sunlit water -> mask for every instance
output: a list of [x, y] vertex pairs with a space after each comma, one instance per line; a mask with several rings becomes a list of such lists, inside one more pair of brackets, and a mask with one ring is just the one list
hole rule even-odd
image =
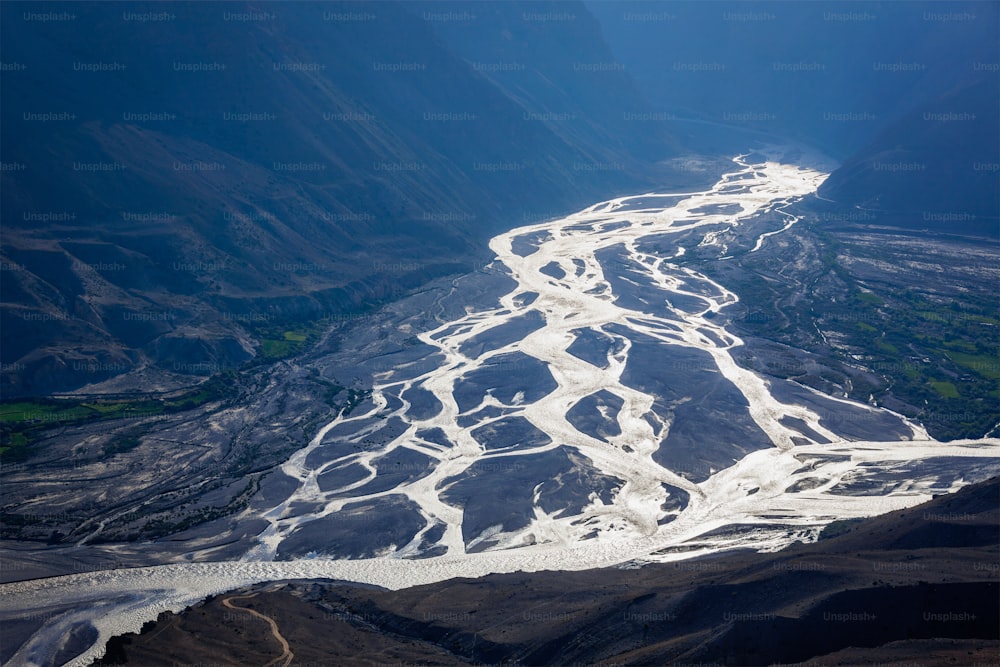
[[[209, 595], [252, 583], [277, 579], [326, 577], [397, 588], [496, 572], [587, 569], [630, 562], [686, 558], [738, 547], [771, 550], [814, 536], [817, 528], [833, 519], [866, 516], [911, 506], [981, 476], [1000, 458], [1000, 440], [935, 443], [920, 426], [884, 410], [796, 387], [803, 401], [778, 400], [772, 381], [736, 365], [731, 352], [743, 344], [718, 314], [739, 300], [733, 291], [681, 261], [695, 231], [700, 248], [727, 258], [726, 235], [757, 214], [770, 211], [781, 222], [741, 240], [753, 253], [799, 220], [785, 208], [816, 189], [827, 175], [821, 170], [779, 163], [780, 148], [734, 158], [734, 169], [708, 191], [621, 197], [559, 219], [510, 231], [491, 240], [495, 266], [517, 284], [492, 308], [470, 303], [464, 316], [417, 335], [433, 351], [431, 368], [394, 368], [379, 375], [368, 404], [331, 422], [281, 467], [299, 486], [286, 500], [262, 514], [270, 524], [241, 561], [178, 564], [80, 574], [0, 586], [0, 616], [12, 618], [72, 604], [73, 611], [59, 611], [17, 654], [11, 664], [48, 664], [73, 625], [92, 623], [100, 638], [71, 664], [89, 664], [112, 635], [135, 630], [165, 609], [178, 610]], [[670, 446], [671, 429], [680, 429], [684, 404], [705, 399], [696, 387], [669, 402], [637, 381], [650, 348], [680, 361], [656, 367], [682, 387], [686, 376], [722, 376], [710, 386], [727, 388], [737, 409], [724, 417], [758, 440], [756, 447], [730, 442], [704, 475], [665, 461], [660, 448]], [[321, 544], [306, 558], [275, 560], [299, 529], [343, 511], [344, 505], [392, 497], [419, 514], [423, 528], [371, 558], [351, 560], [325, 558]], [[464, 507], [450, 493], [462, 483], [503, 485], [511, 470], [535, 470], [539, 477], [520, 475], [509, 484], [532, 484], [528, 517], [512, 524], [497, 507], [496, 522], [471, 533]], [[542, 462], [555, 451], [584, 477], [608, 484], [583, 496], [566, 481], [548, 485]], [[418, 463], [388, 484], [377, 484], [380, 460], [403, 449]], [[861, 418], [885, 427], [886, 440], [851, 441], [837, 425]], [[361, 445], [390, 422], [399, 433], [375, 449]], [[596, 415], [585, 429], [574, 415], [584, 404]], [[704, 425], [706, 440], [726, 433]], [[494, 388], [489, 377], [515, 378]]]

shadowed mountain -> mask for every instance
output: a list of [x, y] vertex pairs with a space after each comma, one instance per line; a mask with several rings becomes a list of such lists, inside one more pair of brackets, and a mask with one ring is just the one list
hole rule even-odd
[[703, 147], [713, 135], [740, 127], [751, 133], [797, 139], [845, 160], [820, 189], [821, 196], [867, 211], [878, 225], [996, 237], [1000, 234], [1000, 88], [996, 45], [1000, 39], [1000, 7], [990, 2], [814, 2], [703, 3], [597, 2], [586, 3], [598, 18], [615, 55], [624, 63], [644, 95], [661, 111], [659, 116], [682, 140]]
[[1000, 84], [994, 77], [959, 88], [908, 113], [893, 123], [833, 173], [818, 191], [822, 197], [853, 205], [877, 215], [878, 223], [911, 228], [986, 236], [996, 240], [1000, 234]]
[[628, 569], [495, 575], [473, 580], [464, 579], [394, 591], [320, 581], [262, 585], [245, 592], [255, 597], [218, 596], [179, 615], [165, 614], [141, 634], [111, 639], [104, 664], [160, 665], [207, 662], [243, 662], [278, 656], [282, 650], [261, 619], [226, 604], [244, 607], [273, 619], [297, 660], [320, 664], [369, 665], [377, 662], [450, 665], [491, 664], [593, 664], [663, 665], [678, 664], [765, 665], [777, 663], [849, 665], [912, 661], [923, 665], [986, 664], [1000, 645], [997, 571], [1000, 530], [1000, 481], [996, 478], [916, 507], [857, 522], [832, 525], [817, 544], [797, 545], [773, 554], [742, 553]]
[[682, 2], [609, 2], [597, 0], [586, 3], [598, 19], [614, 54], [624, 64], [646, 98], [662, 112], [660, 119], [678, 133], [677, 118], [699, 119], [684, 130], [693, 145], [700, 145], [723, 124], [799, 140], [842, 159], [863, 148], [893, 122], [925, 104], [986, 75], [995, 81], [1000, 10], [995, 3], [975, 1], [937, 2]]
[[555, 11], [549, 3], [476, 5], [486, 21], [451, 21], [459, 7], [413, 3], [228, 3], [92, 4], [4, 3], [3, 22], [3, 127], [2, 384], [6, 396], [74, 389], [147, 364], [168, 371], [199, 374], [239, 364], [260, 353], [261, 332], [368, 307], [415, 288], [436, 276], [470, 271], [481, 259], [482, 240], [506, 228], [653, 182], [645, 156], [665, 157], [670, 149], [663, 133], [648, 137], [629, 124], [606, 125], [606, 116], [644, 108], [626, 73], [588, 70], [613, 59], [582, 5], [558, 3], [582, 17], [571, 23], [531, 18]]

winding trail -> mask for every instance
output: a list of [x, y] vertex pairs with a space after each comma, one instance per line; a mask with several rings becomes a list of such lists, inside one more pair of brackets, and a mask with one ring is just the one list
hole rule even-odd
[[294, 654], [291, 650], [288, 642], [280, 632], [277, 624], [271, 617], [252, 609], [233, 605], [232, 601], [240, 599], [250, 599], [256, 597], [257, 593], [252, 594], [228, 596], [222, 600], [222, 605], [230, 609], [238, 610], [249, 614], [264, 621], [269, 625], [271, 633], [274, 638], [282, 647], [282, 654], [278, 657], [264, 664], [264, 667], [271, 667], [279, 664], [283, 667], [288, 667], [294, 658]]

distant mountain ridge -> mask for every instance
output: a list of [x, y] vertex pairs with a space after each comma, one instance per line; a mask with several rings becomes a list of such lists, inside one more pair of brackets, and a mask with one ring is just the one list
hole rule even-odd
[[625, 65], [641, 91], [656, 108], [677, 117], [693, 117], [766, 131], [820, 148], [842, 160], [866, 145], [891, 123], [921, 105], [984, 78], [996, 82], [997, 45], [1000, 16], [996, 3], [976, 0], [897, 2], [851, 2], [823, 0], [805, 3], [771, 2], [607, 2], [595, 0], [585, 3], [601, 23], [602, 31], [617, 59]]
[[994, 78], [962, 86], [912, 110], [891, 124], [870, 143], [852, 156], [828, 178], [818, 192], [823, 197], [852, 204], [878, 215], [881, 222], [920, 229], [973, 234], [1000, 241], [1000, 83]]
[[[648, 186], [654, 181], [644, 156], [667, 157], [672, 149], [667, 133], [640, 134], [634, 124], [607, 124], [608, 117], [648, 109], [623, 71], [593, 71], [593, 65], [613, 60], [594, 21], [578, 3], [483, 3], [466, 12], [463, 5], [411, 3], [15, 3], [3, 4], [3, 61], [16, 68], [3, 74], [3, 162], [2, 323], [5, 330], [0, 379], [6, 397], [72, 389], [142, 366], [193, 374], [240, 364], [255, 354], [260, 328], [354, 312], [439, 276], [473, 269], [487, 238], [497, 231], [593, 201], [595, 195]], [[547, 21], [555, 11], [575, 13], [579, 21]]]
[[[640, 3], [625, 2], [51, 3], [10, 2], [2, 5], [0, 144], [3, 230], [0, 242], [0, 387], [7, 398], [75, 390], [134, 369], [152, 368], [178, 382], [262, 357], [265, 337], [299, 336], [321, 317], [350, 317], [440, 276], [470, 271], [490, 259], [483, 241], [499, 231], [620, 194], [654, 188], [663, 182], [658, 163], [690, 150], [707, 152], [768, 135], [815, 145], [845, 160], [819, 195], [874, 216], [873, 224], [1000, 237], [1000, 79], [1000, 7], [971, 0], [954, 3], [791, 3]], [[762, 133], [734, 138], [733, 127]]]
[[[610, 46], [666, 121], [689, 117], [713, 123], [735, 125], [816, 146], [844, 162], [820, 189], [820, 194], [850, 208], [860, 207], [873, 217], [872, 224], [1000, 238], [1000, 5], [976, 0], [944, 2], [739, 2], [594, 2], [586, 3], [599, 19]], [[704, 142], [715, 126], [692, 125], [685, 140]]]

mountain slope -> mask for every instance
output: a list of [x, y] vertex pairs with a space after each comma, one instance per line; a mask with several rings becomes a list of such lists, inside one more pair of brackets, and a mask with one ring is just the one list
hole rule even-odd
[[878, 223], [920, 229], [974, 234], [996, 239], [1000, 233], [1000, 87], [994, 77], [965, 85], [911, 111], [893, 123], [831, 174], [818, 193], [823, 197], [854, 205], [877, 214]]
[[[997, 3], [965, 0], [953, 2], [844, 2], [821, 1], [803, 3], [773, 2], [589, 2], [616, 57], [626, 66], [644, 95], [661, 111], [665, 124], [674, 118], [688, 118], [767, 132], [786, 139], [795, 138], [843, 160], [862, 148], [890, 124], [911, 111], [985, 75], [995, 82], [1000, 19]], [[695, 145], [705, 142], [711, 135], [694, 124], [689, 132]]]
[[[81, 387], [127, 370], [152, 365], [164, 371], [195, 373], [237, 365], [260, 353], [262, 333], [373, 305], [437, 276], [473, 269], [485, 239], [503, 227], [650, 183], [649, 169], [627, 151], [629, 126], [608, 129], [588, 118], [605, 95], [576, 100], [573, 124], [539, 114], [551, 95], [570, 100], [579, 86], [571, 68], [552, 72], [543, 54], [516, 50], [524, 79], [547, 81], [545, 89], [502, 86], [440, 37], [440, 22], [419, 3], [282, 3], [280, 7], [238, 3], [150, 5], [112, 3], [48, 4], [44, 16], [72, 16], [70, 20], [41, 20], [31, 3], [4, 3], [3, 61], [17, 65], [3, 76], [3, 234], [2, 385], [6, 395], [31, 395]], [[595, 62], [608, 59], [594, 25], [517, 21], [505, 31], [517, 45], [532, 39], [580, 45], [575, 56]], [[638, 97], [624, 73], [612, 72], [600, 85], [638, 105]], [[663, 157], [668, 143], [648, 137], [649, 154]]]

